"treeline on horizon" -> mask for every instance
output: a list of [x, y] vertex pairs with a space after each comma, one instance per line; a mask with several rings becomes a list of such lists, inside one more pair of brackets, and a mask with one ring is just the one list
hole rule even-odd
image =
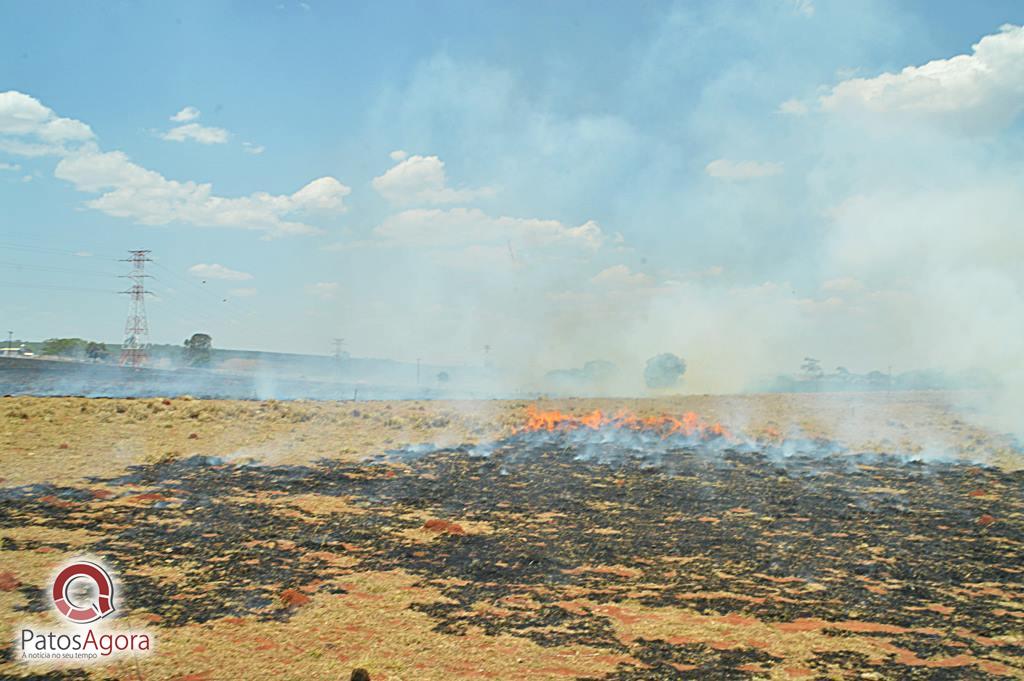
[[[874, 370], [863, 373], [852, 372], [840, 365], [831, 372], [824, 371], [819, 360], [807, 356], [796, 373], [779, 375], [751, 386], [752, 392], [838, 392], [849, 391], [994, 389], [1002, 385], [998, 377], [986, 369], [972, 369], [953, 372], [933, 368], [898, 372]], [[202, 368], [232, 359], [276, 357], [285, 362], [289, 356], [296, 361], [310, 360], [320, 362], [350, 359], [348, 353], [342, 353], [341, 357], [213, 348], [206, 334], [196, 334], [181, 345], [153, 344], [148, 349], [151, 360], [174, 366]], [[116, 363], [121, 349], [121, 344], [109, 344], [77, 338], [52, 338], [41, 341], [15, 340], [3, 343], [2, 347], [21, 348], [40, 356], [104, 363]], [[614, 377], [619, 368], [612, 363], [600, 359], [584, 363], [583, 368], [555, 369], [545, 374], [545, 383], [556, 389], [586, 393], [588, 389], [598, 389]], [[685, 374], [686, 364], [682, 359], [667, 353], [650, 359], [644, 376], [649, 387], [670, 387]], [[665, 369], [657, 367], [661, 373], [672, 374], [672, 380], [658, 384], [648, 375], [655, 360], [671, 360], [672, 366]], [[189, 347], [201, 335], [207, 344], [199, 348]], [[401, 364], [392, 360], [370, 360], [377, 362]]]

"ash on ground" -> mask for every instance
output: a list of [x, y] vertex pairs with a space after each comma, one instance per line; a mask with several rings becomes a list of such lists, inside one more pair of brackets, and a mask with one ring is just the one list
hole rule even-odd
[[[591, 646], [624, 658], [604, 679], [743, 678], [777, 672], [793, 662], [767, 642], [716, 646], [682, 637], [621, 637], [614, 607], [681, 608], [689, 613], [769, 624], [781, 631], [814, 630], [839, 642], [828, 651], [809, 651], [800, 664], [822, 676], [875, 672], [882, 678], [981, 678], [1023, 674], [1024, 473], [956, 462], [912, 461], [898, 456], [850, 454], [821, 441], [775, 446], [597, 432], [524, 432], [489, 445], [400, 450], [359, 465], [325, 461], [315, 466], [237, 466], [202, 457], [135, 468], [121, 478], [94, 481], [112, 494], [97, 495], [91, 488], [33, 486], [0, 491], [0, 527], [42, 523], [58, 528], [106, 528], [107, 538], [90, 548], [117, 569], [132, 607], [158, 615], [163, 628], [233, 616], [270, 620], [291, 618], [296, 609], [279, 607], [282, 591], [316, 594], [342, 591], [336, 578], [354, 572], [401, 570], [440, 590], [445, 599], [411, 606], [431, 618], [438, 632], [458, 638], [470, 630], [524, 637], [544, 646]], [[357, 513], [338, 510], [313, 517], [288, 504], [298, 495], [343, 499]], [[145, 575], [149, 567], [171, 565], [183, 572], [174, 584]], [[30, 610], [48, 608], [41, 585], [25, 585]], [[323, 558], [325, 552], [349, 555], [350, 567]], [[409, 532], [435, 533], [426, 549]], [[7, 538], [2, 550], [34, 549]], [[865, 653], [863, 637], [877, 641], [877, 653]]]

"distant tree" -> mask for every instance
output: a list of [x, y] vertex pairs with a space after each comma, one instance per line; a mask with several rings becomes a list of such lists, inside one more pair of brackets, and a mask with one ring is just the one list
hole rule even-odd
[[40, 354], [55, 356], [63, 356], [68, 357], [81, 356], [86, 345], [86, 341], [79, 338], [52, 338], [44, 341]]
[[851, 373], [846, 367], [842, 366], [837, 366], [835, 371], [838, 379], [844, 382], [848, 382], [851, 378]]
[[186, 365], [194, 367], [204, 367], [209, 365], [211, 360], [212, 342], [212, 337], [204, 333], [196, 333], [184, 342], [184, 354]]
[[805, 357], [801, 365], [801, 369], [806, 376], [813, 379], [819, 379], [823, 377], [824, 373], [819, 360], [811, 357]]
[[101, 342], [93, 342], [89, 341], [86, 345], [85, 349], [86, 357], [92, 360], [101, 361], [108, 359], [110, 354], [105, 344]]
[[884, 386], [890, 384], [891, 377], [886, 373], [876, 370], [875, 370], [868, 373], [866, 377], [869, 384], [873, 386]]
[[644, 379], [647, 386], [653, 389], [668, 388], [676, 385], [686, 370], [686, 364], [683, 359], [672, 353], [662, 353], [647, 360], [644, 371]]
[[442, 385], [447, 383], [450, 379], [449, 374], [445, 371], [441, 371], [436, 376], [438, 383]]

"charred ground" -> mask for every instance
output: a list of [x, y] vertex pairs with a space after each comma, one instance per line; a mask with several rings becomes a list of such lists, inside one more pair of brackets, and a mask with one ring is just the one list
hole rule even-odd
[[[520, 433], [488, 444], [394, 450], [372, 462], [277, 466], [232, 465], [208, 456], [133, 467], [128, 473], [75, 486], [36, 485], [5, 489], [0, 496], [0, 528], [46, 527], [53, 540], [21, 539], [8, 531], [0, 547], [8, 555], [90, 550], [119, 573], [125, 602], [161, 632], [208, 630], [253, 621], [284, 627], [327, 598], [360, 605], [359, 611], [338, 611], [341, 619], [394, 616], [429, 624], [436, 641], [529, 641], [529, 650], [577, 651], [556, 667], [538, 653], [492, 673], [438, 651], [435, 668], [403, 669], [379, 664], [375, 678], [546, 678], [637, 679], [785, 677], [974, 678], [1024, 675], [1024, 515], [1024, 474], [961, 462], [919, 461], [893, 455], [847, 453], [822, 440], [780, 446], [602, 431]], [[346, 664], [345, 643], [324, 635], [302, 650], [317, 659], [313, 675]], [[44, 616], [44, 585], [27, 579], [17, 587], [23, 616]], [[414, 595], [397, 606], [386, 599], [390, 588]], [[175, 676], [166, 668], [145, 669], [147, 678]], [[388, 576], [367, 588], [364, 575]]]

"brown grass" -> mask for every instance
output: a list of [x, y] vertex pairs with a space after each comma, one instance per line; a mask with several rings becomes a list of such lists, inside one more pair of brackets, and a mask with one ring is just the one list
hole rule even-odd
[[[0, 397], [0, 477], [5, 485], [76, 482], [87, 476], [115, 475], [131, 465], [200, 454], [271, 463], [308, 463], [324, 457], [353, 461], [389, 449], [417, 443], [454, 444], [492, 439], [519, 427], [527, 401], [286, 402], [177, 399], [115, 399]], [[582, 414], [598, 408], [610, 413], [624, 407], [640, 415], [678, 414], [689, 410], [752, 436], [793, 433], [837, 439], [856, 449], [905, 452], [942, 451], [1015, 469], [1024, 465], [1011, 449], [1009, 439], [965, 422], [949, 405], [949, 397], [941, 392], [854, 394], [775, 394], [740, 396], [687, 396], [653, 399], [582, 399], [541, 401], [542, 407]]]

